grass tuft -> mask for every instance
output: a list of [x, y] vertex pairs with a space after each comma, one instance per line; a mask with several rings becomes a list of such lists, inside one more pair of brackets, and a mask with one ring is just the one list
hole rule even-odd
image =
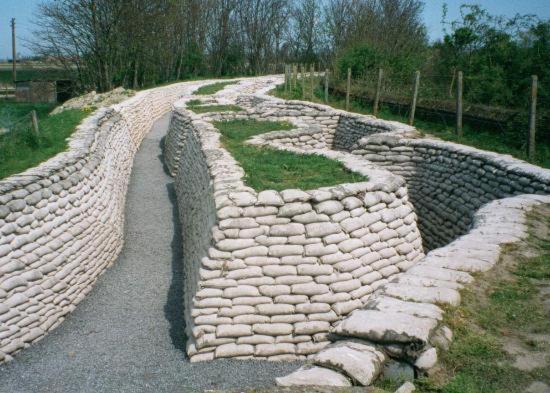
[[219, 82], [203, 86], [197, 89], [193, 94], [194, 95], [212, 95], [225, 88], [226, 86], [231, 85], [238, 83], [237, 81], [230, 81], [226, 82]]
[[233, 120], [229, 121], [215, 122], [214, 124], [220, 131], [222, 135], [222, 142], [224, 146], [242, 166], [246, 174], [245, 179], [246, 184], [258, 191], [270, 189], [279, 190], [297, 188], [305, 190], [345, 183], [361, 182], [367, 180], [364, 176], [348, 170], [340, 163], [322, 156], [297, 154], [265, 147], [257, 147], [243, 143], [252, 136], [272, 131], [287, 130], [294, 128], [291, 124], [283, 122], [275, 122], [251, 120]]

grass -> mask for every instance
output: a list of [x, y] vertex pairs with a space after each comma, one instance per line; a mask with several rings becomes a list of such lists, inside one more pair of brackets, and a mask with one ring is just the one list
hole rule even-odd
[[230, 81], [226, 82], [219, 82], [211, 84], [206, 85], [199, 88], [192, 94], [196, 95], [212, 95], [225, 88], [226, 86], [231, 85], [238, 83], [239, 82], [233, 81]]
[[[47, 115], [54, 106], [42, 104], [25, 104], [0, 102], [0, 120], [4, 125], [0, 127], [9, 128], [10, 132], [0, 135], [0, 179], [18, 173], [35, 166], [61, 152], [67, 148], [67, 138], [72, 134], [76, 127], [89, 113], [81, 110], [68, 110], [56, 115]], [[33, 108], [37, 111], [40, 132], [38, 136], [32, 131], [28, 114]]]
[[[480, 130], [464, 125], [464, 134], [462, 138], [458, 138], [455, 134], [454, 126], [450, 126], [442, 122], [430, 121], [415, 119], [415, 126], [421, 133], [429, 134], [447, 141], [452, 141], [484, 150], [510, 155], [523, 160], [528, 160], [526, 148], [518, 142], [516, 137], [505, 134], [499, 134], [495, 132]], [[550, 168], [550, 146], [541, 142], [537, 144], [536, 156], [533, 163], [545, 168]], [[302, 100], [303, 95], [299, 82], [297, 87], [289, 92], [285, 92], [284, 85], [280, 85], [271, 93], [280, 98]], [[387, 106], [382, 106], [377, 114], [379, 118], [407, 123], [408, 119], [405, 115], [399, 115], [389, 110]], [[372, 108], [368, 105], [352, 99], [350, 103], [350, 111], [363, 114], [372, 114]], [[313, 100], [306, 86], [306, 100], [324, 104], [324, 91], [319, 87], [315, 89]], [[345, 109], [345, 99], [329, 94], [328, 105], [338, 109]]]
[[[537, 251], [539, 256], [533, 256], [519, 250], [517, 246], [509, 246], [504, 256], [495, 269], [477, 278], [475, 286], [469, 288], [462, 292], [463, 299], [461, 307], [446, 311], [446, 324], [453, 330], [455, 338], [448, 351], [440, 354], [443, 370], [442, 374], [416, 381], [422, 391], [452, 393], [503, 393], [525, 391], [528, 385], [534, 381], [541, 381], [550, 385], [550, 368], [536, 368], [530, 371], [522, 371], [513, 367], [514, 357], [505, 351], [505, 344], [515, 343], [530, 351], [548, 353], [550, 349], [549, 344], [532, 340], [533, 334], [550, 334], [550, 313], [543, 306], [538, 285], [544, 280], [547, 289], [550, 284], [550, 242], [548, 235], [550, 220], [548, 208], [545, 212], [533, 212], [530, 216], [530, 236], [527, 242], [528, 249]], [[537, 232], [534, 225], [537, 221], [546, 230]]]
[[251, 120], [232, 120], [213, 123], [222, 133], [222, 142], [224, 146], [242, 166], [246, 174], [244, 179], [246, 184], [258, 191], [270, 189], [279, 190], [297, 188], [305, 190], [345, 183], [367, 181], [365, 177], [354, 172], [349, 171], [339, 162], [318, 155], [304, 155], [262, 147], [256, 147], [243, 142], [255, 135], [278, 130], [289, 130], [293, 128], [291, 124], [283, 122], [274, 122]]
[[244, 109], [236, 105], [191, 105], [189, 101], [187, 106], [190, 110], [198, 114], [214, 112], [238, 112]]

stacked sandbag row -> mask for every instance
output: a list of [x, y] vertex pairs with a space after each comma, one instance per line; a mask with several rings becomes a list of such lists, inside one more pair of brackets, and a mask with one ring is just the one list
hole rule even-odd
[[177, 171], [182, 154], [181, 153], [185, 145], [185, 138], [187, 137], [187, 133], [179, 132], [179, 130], [184, 130], [190, 128], [190, 118], [183, 116], [177, 111], [173, 111], [170, 119], [170, 123], [167, 136], [163, 148], [165, 152], [165, 161], [168, 172], [173, 176], [175, 176]]
[[186, 319], [191, 338], [188, 351], [192, 361], [208, 360], [227, 357], [279, 360], [302, 358], [315, 353], [327, 343], [327, 333], [333, 323], [364, 304], [375, 289], [422, 257], [422, 246], [415, 215], [402, 180], [384, 171], [374, 171], [349, 154], [344, 162], [350, 169], [372, 177], [369, 182], [342, 185], [307, 191], [292, 189], [279, 192], [271, 190], [256, 192], [242, 183], [243, 170], [219, 144], [219, 132], [199, 117], [181, 109], [179, 114], [192, 120], [185, 129], [171, 130], [169, 136], [178, 132], [186, 134], [184, 147], [180, 154], [180, 168], [175, 180], [184, 241], [184, 260], [186, 272]]
[[[329, 107], [311, 103], [292, 101], [285, 101], [277, 99], [269, 99], [252, 95], [244, 95], [237, 98], [237, 103], [244, 108], [245, 112], [232, 113], [228, 112], [212, 113], [202, 116], [204, 121], [216, 121], [250, 119], [261, 121], [275, 121], [288, 122], [297, 127], [295, 130], [269, 133], [270, 141], [289, 147], [298, 147], [303, 150], [322, 149], [330, 149], [334, 139], [334, 134], [338, 124], [339, 113]], [[258, 98], [258, 103], [253, 98]]]
[[550, 176], [549, 171], [513, 158], [460, 145], [426, 138], [418, 139], [409, 139], [390, 134], [381, 134], [362, 139], [356, 145], [353, 153], [389, 170], [393, 173], [404, 176], [407, 181], [411, 200], [419, 217], [419, 226], [422, 233], [425, 247], [431, 249], [443, 246], [464, 233], [470, 228], [474, 213], [484, 204], [493, 200], [519, 194], [548, 194], [550, 190]]

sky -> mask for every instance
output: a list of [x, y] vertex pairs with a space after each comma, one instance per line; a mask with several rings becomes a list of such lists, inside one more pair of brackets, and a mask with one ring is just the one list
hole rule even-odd
[[[459, 9], [460, 5], [466, 3], [480, 5], [485, 8], [492, 14], [511, 17], [517, 13], [526, 14], [534, 14], [543, 19], [550, 19], [550, 0], [457, 0], [425, 0], [425, 5], [423, 17], [427, 27], [430, 40], [434, 41], [443, 37], [443, 28], [441, 24], [442, 10], [442, 4], [446, 1], [449, 10], [447, 20], [455, 20], [460, 16]], [[0, 0], [1, 9], [0, 20], [0, 59], [11, 58], [11, 39], [10, 18], [16, 18], [16, 24], [18, 53], [22, 55], [31, 55], [30, 49], [25, 48], [24, 40], [32, 37], [33, 21], [38, 4], [46, 0]]]

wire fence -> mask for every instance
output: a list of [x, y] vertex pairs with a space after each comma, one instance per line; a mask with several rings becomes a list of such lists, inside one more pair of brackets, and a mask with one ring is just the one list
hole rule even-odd
[[[328, 78], [323, 75], [325, 70], [316, 73], [317, 98], [324, 102], [324, 90], [328, 92], [331, 98], [343, 100], [347, 108], [354, 105], [359, 106], [368, 113], [378, 114], [382, 111], [384, 116], [396, 120], [407, 121], [420, 127], [431, 121], [431, 127], [439, 126], [443, 129], [455, 129], [457, 133], [462, 131], [457, 128], [466, 128], [470, 135], [489, 133], [494, 141], [529, 153], [529, 159], [534, 160], [535, 146], [529, 146], [536, 142], [546, 149], [550, 144], [550, 109], [544, 84], [536, 83], [539, 104], [533, 107], [533, 79], [531, 75], [520, 76], [512, 80], [488, 80], [456, 71], [447, 75], [420, 71], [409, 75], [400, 74], [381, 69], [366, 71], [353, 76], [350, 68], [347, 73], [337, 69], [328, 69]], [[291, 66], [287, 68], [287, 73], [292, 79], [296, 69]], [[503, 89], [498, 83], [505, 83], [515, 88]], [[417, 94], [415, 99], [415, 83], [418, 72]], [[298, 77], [311, 78], [310, 73]], [[536, 138], [531, 135], [536, 129]], [[301, 94], [307, 98], [308, 92]], [[309, 66], [297, 68], [304, 68], [310, 70]], [[510, 90], [518, 93], [510, 94]], [[328, 79], [328, 86], [324, 85]]]
[[35, 111], [31, 111], [23, 115], [16, 114], [7, 107], [5, 108], [0, 108], [0, 147], [5, 147], [11, 144], [16, 143], [18, 139], [23, 138], [27, 140], [30, 144], [37, 143], [38, 132], [39, 134], [37, 116]]

